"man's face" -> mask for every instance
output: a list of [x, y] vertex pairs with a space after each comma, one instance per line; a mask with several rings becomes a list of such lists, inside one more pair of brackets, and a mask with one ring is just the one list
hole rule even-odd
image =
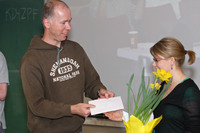
[[53, 41], [60, 42], [66, 39], [67, 36], [69, 31], [71, 28], [71, 23], [70, 25], [71, 19], [71, 13], [69, 8], [65, 7], [56, 7], [54, 11], [54, 15], [49, 19], [50, 23], [50, 25], [48, 29], [49, 33], [49, 36]]

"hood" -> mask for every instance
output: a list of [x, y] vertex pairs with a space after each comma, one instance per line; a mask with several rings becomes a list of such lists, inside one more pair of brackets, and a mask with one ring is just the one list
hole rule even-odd
[[61, 52], [63, 49], [63, 47], [64, 43], [61, 43], [61, 47], [59, 48], [53, 45], [47, 43], [42, 40], [42, 36], [44, 35], [38, 35], [34, 36], [35, 37], [31, 40], [30, 47], [29, 45], [28, 50], [33, 50], [31, 49], [38, 50], [46, 50], [57, 49], [58, 53], [57, 51], [57, 55], [56, 59], [57, 57], [58, 66], [60, 69], [60, 60], [59, 62], [60, 58], [60, 56], [59, 58]]
[[57, 49], [57, 47], [47, 43], [42, 40], [42, 36], [44, 35], [35, 35], [33, 39], [32, 39], [30, 44], [28, 48], [28, 50], [34, 49], [39, 50], [46, 50], [53, 49]]

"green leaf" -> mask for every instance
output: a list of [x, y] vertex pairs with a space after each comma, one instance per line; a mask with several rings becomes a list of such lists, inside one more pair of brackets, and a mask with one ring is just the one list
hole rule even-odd
[[[130, 116], [130, 91], [132, 90], [131, 87], [132, 82], [134, 77], [134, 75], [133, 73], [129, 81], [128, 86], [128, 106], [129, 118]], [[135, 100], [134, 99], [134, 101], [135, 101]]]

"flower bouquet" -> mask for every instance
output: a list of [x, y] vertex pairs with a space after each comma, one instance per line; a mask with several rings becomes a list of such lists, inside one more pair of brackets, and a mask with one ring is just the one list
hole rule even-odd
[[[128, 89], [128, 109], [129, 119], [127, 122], [123, 121], [125, 125], [126, 131], [128, 133], [152, 133], [155, 126], [161, 121], [162, 117], [162, 116], [159, 117], [149, 122], [149, 119], [152, 113], [162, 99], [163, 95], [164, 95], [166, 90], [171, 82], [172, 78], [172, 75], [168, 72], [162, 69], [157, 69], [157, 72], [153, 72], [155, 75], [153, 81], [153, 83], [149, 84], [149, 79], [147, 86], [145, 83], [144, 68], [142, 71], [141, 83], [139, 87], [139, 90], [136, 98], [133, 94], [134, 104], [134, 110], [132, 114], [132, 116], [130, 112], [130, 93], [133, 92], [131, 86], [134, 77], [134, 73], [131, 77], [128, 84], [127, 83]], [[160, 89], [161, 85], [162, 82], [166, 82], [167, 84], [162, 90]]]

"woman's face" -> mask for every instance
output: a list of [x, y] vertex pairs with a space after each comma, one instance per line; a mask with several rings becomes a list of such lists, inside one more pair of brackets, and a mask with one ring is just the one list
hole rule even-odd
[[170, 59], [172, 58], [167, 58], [160, 56], [156, 56], [158, 57], [154, 57], [153, 61], [154, 59], [154, 61], [152, 65], [156, 68], [154, 69], [163, 69], [168, 72], [171, 70], [171, 60]]

